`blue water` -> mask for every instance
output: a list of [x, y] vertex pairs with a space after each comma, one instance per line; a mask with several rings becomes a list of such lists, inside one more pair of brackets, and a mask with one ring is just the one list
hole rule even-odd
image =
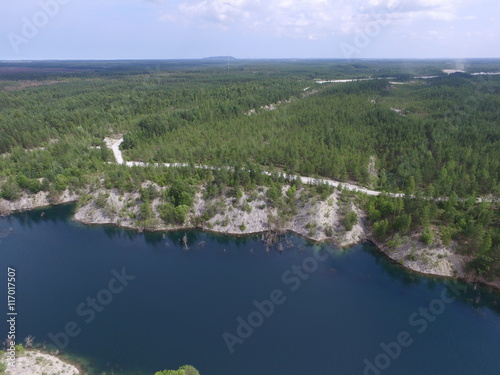
[[[56, 348], [51, 336], [68, 329], [74, 337], [58, 335], [63, 352], [91, 361], [94, 373], [152, 374], [156, 371], [191, 364], [198, 368], [202, 375], [244, 375], [267, 374], [288, 375], [321, 374], [416, 374], [500, 374], [500, 295], [485, 288], [471, 285], [464, 291], [464, 284], [416, 275], [406, 271], [383, 257], [370, 245], [359, 245], [342, 252], [330, 246], [314, 245], [295, 235], [288, 235], [283, 239], [294, 246], [281, 253], [274, 251], [266, 252], [258, 236], [240, 238], [188, 231], [189, 250], [184, 250], [180, 241], [185, 232], [166, 234], [141, 234], [106, 226], [84, 226], [70, 221], [72, 205], [54, 208], [35, 211], [0, 218], [0, 313], [6, 317], [6, 271], [9, 266], [17, 269], [17, 334], [21, 339], [31, 334], [39, 345]], [[247, 322], [250, 314], [256, 327], [243, 338], [238, 337], [238, 317]], [[276, 303], [264, 315], [258, 313], [254, 301], [270, 300], [272, 294]], [[116, 277], [116, 272], [136, 277], [132, 280], [109, 282]], [[232, 335], [232, 354], [222, 336], [226, 333]], [[87, 298], [97, 298], [104, 304], [89, 305]], [[5, 336], [7, 325], [2, 317], [1, 336]], [[388, 344], [390, 355], [381, 347]]]

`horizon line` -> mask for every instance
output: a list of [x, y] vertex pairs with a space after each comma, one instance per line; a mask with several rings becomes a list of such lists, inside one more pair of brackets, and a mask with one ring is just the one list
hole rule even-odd
[[22, 59], [0, 59], [0, 63], [5, 62], [53, 62], [76, 61], [175, 61], [198, 60], [214, 60], [218, 59], [222, 60], [228, 58], [241, 61], [252, 60], [335, 60], [340, 61], [369, 60], [417, 60], [421, 61], [432, 60], [500, 60], [500, 57], [428, 57], [424, 58], [414, 57], [366, 57], [362, 58], [326, 57], [244, 57], [240, 58], [229, 55], [221, 55], [219, 56], [214, 56], [183, 58], [184, 57], [172, 58], [64, 58]]

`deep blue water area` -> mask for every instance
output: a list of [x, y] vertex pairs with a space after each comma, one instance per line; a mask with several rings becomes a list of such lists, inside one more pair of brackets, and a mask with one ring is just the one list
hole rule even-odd
[[[346, 250], [311, 243], [291, 233], [282, 239], [286, 251], [266, 251], [259, 236], [235, 237], [192, 231], [165, 233], [139, 233], [108, 226], [85, 226], [71, 221], [73, 206], [67, 205], [12, 215], [0, 219], [0, 311], [2, 315], [1, 336], [7, 336], [7, 267], [13, 267], [16, 273], [16, 331], [19, 343], [28, 335], [35, 336], [35, 342], [88, 361], [96, 374], [152, 374], [156, 371], [191, 363], [204, 375], [396, 374], [412, 375], [431, 374], [500, 374], [500, 294], [487, 288], [439, 278], [425, 277], [408, 271], [384, 257], [371, 245], [361, 244]], [[187, 234], [189, 250], [183, 248], [182, 237]]]

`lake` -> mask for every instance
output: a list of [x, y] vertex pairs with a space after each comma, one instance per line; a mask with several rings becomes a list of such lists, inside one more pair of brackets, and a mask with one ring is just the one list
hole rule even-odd
[[[143, 234], [107, 226], [84, 226], [71, 221], [72, 204], [0, 218], [0, 311], [5, 318], [7, 311], [7, 267], [16, 268], [17, 337], [35, 336], [36, 343], [59, 348], [69, 356], [83, 360], [95, 374], [152, 374], [156, 371], [191, 363], [204, 375], [390, 374], [466, 374], [499, 375], [500, 369], [500, 294], [483, 287], [418, 275], [405, 270], [380, 254], [374, 246], [364, 244], [342, 251], [328, 245], [313, 244], [293, 234], [283, 236], [284, 252], [266, 251], [259, 236], [232, 237], [195, 231]], [[2, 318], [1, 335], [5, 335], [8, 323]], [[182, 238], [186, 232], [189, 250], [183, 248]]]

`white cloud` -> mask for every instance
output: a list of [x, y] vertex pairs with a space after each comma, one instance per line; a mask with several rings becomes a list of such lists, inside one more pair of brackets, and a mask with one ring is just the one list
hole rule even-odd
[[296, 36], [314, 39], [333, 34], [349, 34], [358, 32], [364, 29], [369, 22], [377, 19], [392, 20], [394, 25], [405, 25], [416, 21], [429, 20], [450, 21], [457, 18], [459, 9], [463, 3], [471, 0], [359, 0], [355, 3], [351, 0], [184, 0], [179, 5], [176, 12], [163, 15], [160, 19], [169, 21], [176, 20], [191, 26], [212, 27], [223, 29], [241, 28], [254, 32], [276, 35]]
[[398, 13], [402, 18], [410, 21], [415, 19], [420, 20], [433, 20], [450, 21], [458, 18], [459, 10], [464, 1], [465, 0], [410, 0], [403, 3], [398, 11]]

